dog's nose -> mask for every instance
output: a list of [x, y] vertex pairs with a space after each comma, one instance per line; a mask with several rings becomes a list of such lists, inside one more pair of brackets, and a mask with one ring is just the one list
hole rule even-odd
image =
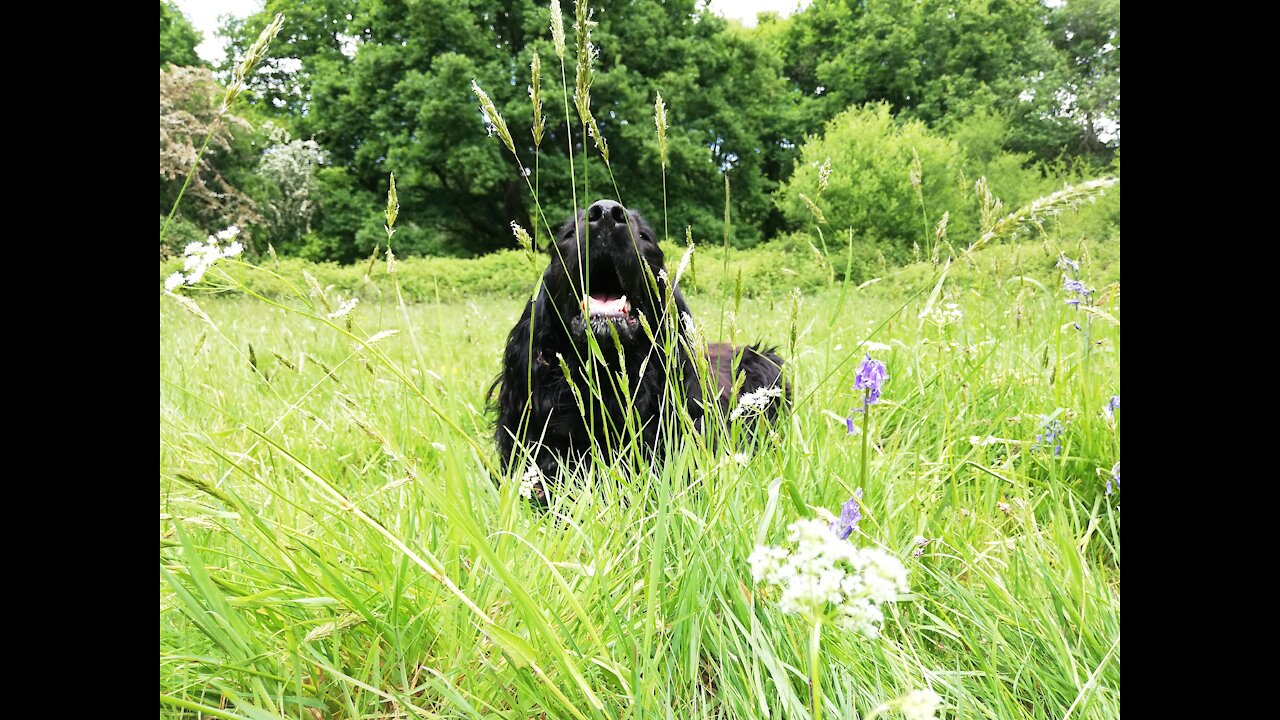
[[626, 220], [626, 213], [624, 208], [618, 203], [607, 199], [605, 200], [600, 200], [591, 205], [588, 211], [588, 221], [593, 224], [607, 217], [614, 224], [623, 224]]

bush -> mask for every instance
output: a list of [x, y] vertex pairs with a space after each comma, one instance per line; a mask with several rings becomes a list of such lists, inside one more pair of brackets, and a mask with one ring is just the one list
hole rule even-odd
[[[835, 236], [847, 238], [847, 228], [865, 243], [870, 243], [892, 263], [909, 261], [916, 243], [923, 249], [934, 245], [934, 230], [944, 211], [949, 213], [948, 235], [972, 236], [977, 229], [978, 209], [970, 178], [965, 174], [965, 153], [956, 141], [937, 135], [918, 121], [899, 123], [891, 116], [887, 104], [870, 104], [848, 109], [827, 123], [823, 137], [811, 136], [802, 148], [802, 156], [791, 178], [779, 189], [777, 200], [792, 230], [814, 227], [815, 218], [800, 194], [815, 202], [825, 215], [823, 231], [830, 243]], [[831, 165], [830, 181], [823, 195], [818, 194], [819, 167], [829, 158]], [[924, 210], [912, 181], [917, 156]]]
[[[180, 216], [175, 216], [169, 225], [168, 230], [160, 242], [160, 256], [162, 260], [170, 257], [181, 256], [185, 247], [191, 242], [203, 242], [208, 235], [192, 222]], [[160, 219], [160, 227], [163, 232], [165, 226], [166, 215], [161, 214]]]

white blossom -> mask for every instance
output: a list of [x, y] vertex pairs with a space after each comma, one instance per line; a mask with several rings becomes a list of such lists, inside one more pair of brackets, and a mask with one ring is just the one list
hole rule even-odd
[[730, 412], [729, 417], [730, 421], [736, 420], [741, 417], [762, 413], [772, 400], [781, 396], [783, 388], [776, 386], [769, 386], [740, 396], [739, 405]]
[[777, 586], [781, 590], [778, 606], [786, 614], [800, 614], [811, 619], [831, 618], [837, 626], [875, 638], [884, 619], [878, 604], [897, 599], [907, 588], [907, 570], [897, 558], [877, 548], [859, 548], [839, 538], [823, 520], [798, 520], [790, 525], [788, 538], [795, 549], [767, 546], [757, 547], [748, 559], [755, 583]]
[[937, 710], [941, 703], [941, 697], [931, 689], [914, 690], [901, 697], [897, 702], [899, 710], [903, 713], [907, 720], [935, 720]]
[[521, 479], [518, 491], [521, 497], [527, 499], [531, 497], [535, 484], [543, 477], [540, 470], [536, 465], [531, 464]]

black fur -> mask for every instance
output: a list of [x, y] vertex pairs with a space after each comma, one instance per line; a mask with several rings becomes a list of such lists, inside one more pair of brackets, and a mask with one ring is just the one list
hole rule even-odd
[[[686, 333], [680, 317], [690, 310], [678, 288], [670, 293], [664, 271], [664, 258], [651, 227], [639, 214], [610, 201], [600, 201], [564, 224], [549, 250], [551, 258], [536, 297], [529, 301], [507, 340], [501, 372], [488, 393], [497, 414], [495, 438], [506, 476], [523, 475], [532, 459], [545, 479], [554, 480], [560, 466], [575, 467], [595, 443], [606, 457], [623, 457], [622, 448], [637, 440], [653, 460], [660, 461], [666, 438], [679, 433], [673, 388], [683, 389], [682, 404], [699, 429], [704, 412], [703, 387], [686, 343], [677, 341], [678, 353], [670, 363], [664, 350], [672, 332]], [[781, 359], [773, 349], [709, 344], [706, 358], [720, 407], [727, 414], [737, 380], [741, 377], [740, 395], [763, 387], [782, 386]], [[790, 389], [784, 387], [784, 400], [771, 402], [762, 417], [774, 419], [781, 404], [790, 400]], [[599, 298], [589, 320], [583, 310], [584, 292]], [[533, 487], [534, 500], [545, 503], [547, 490], [539, 480]], [[588, 338], [594, 334], [600, 353], [593, 361]], [[593, 374], [599, 393], [590, 392], [587, 375]], [[663, 308], [673, 308], [680, 316], [669, 318]], [[622, 387], [630, 388], [630, 403]], [[579, 411], [578, 397], [587, 413]]]

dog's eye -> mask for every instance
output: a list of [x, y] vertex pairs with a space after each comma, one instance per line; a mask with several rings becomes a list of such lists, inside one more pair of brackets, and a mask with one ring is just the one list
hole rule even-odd
[[642, 241], [649, 242], [653, 242], [651, 237], [645, 232], [642, 231], [638, 234]]

